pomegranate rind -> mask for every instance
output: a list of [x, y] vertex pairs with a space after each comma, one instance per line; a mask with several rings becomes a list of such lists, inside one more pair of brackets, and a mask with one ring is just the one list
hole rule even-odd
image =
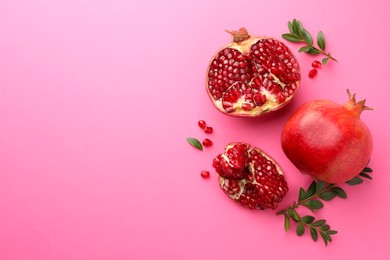
[[366, 124], [358, 118], [363, 110], [369, 109], [364, 105], [364, 101], [356, 102], [354, 96], [350, 96], [350, 100], [343, 106], [329, 100], [317, 100], [308, 102], [299, 107], [286, 123], [282, 130], [281, 139], [282, 148], [287, 157], [303, 174], [307, 174], [314, 178], [325, 182], [338, 184], [343, 183], [357, 176], [367, 165], [371, 157], [373, 145], [373, 141], [371, 133]]
[[[209, 62], [206, 77], [206, 90], [211, 101], [218, 111], [229, 116], [242, 117], [257, 117], [267, 113], [281, 109], [291, 101], [299, 89], [300, 83], [300, 76], [299, 79], [286, 84], [294, 84], [292, 91], [284, 91], [285, 83], [281, 82], [277, 76], [273, 73], [270, 72], [271, 68], [267, 69], [268, 75], [272, 75], [271, 81], [275, 82], [275, 85], [280, 86], [283, 97], [279, 98], [272, 92], [265, 88], [261, 88], [258, 93], [259, 93], [266, 97], [266, 101], [260, 105], [257, 105], [255, 101], [253, 106], [249, 106], [244, 98], [238, 99], [235, 105], [226, 104], [223, 99], [223, 93], [219, 94], [217, 99], [215, 94], [212, 93], [209, 74], [215, 57], [224, 50], [230, 48], [239, 52], [245, 55], [249, 54], [253, 45], [263, 40], [270, 40], [275, 41], [282, 45], [287, 50], [290, 60], [294, 59], [297, 67], [294, 73], [300, 75], [300, 71], [298, 62], [292, 51], [283, 43], [276, 38], [263, 36], [252, 36], [251, 38], [236, 42], [234, 41], [217, 51]], [[251, 84], [254, 78], [248, 78], [247, 83]], [[243, 82], [235, 80], [230, 86], [238, 82]]]

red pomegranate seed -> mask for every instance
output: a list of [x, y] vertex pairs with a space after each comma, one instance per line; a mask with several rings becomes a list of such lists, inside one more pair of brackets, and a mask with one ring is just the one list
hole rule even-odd
[[202, 143], [204, 145], [202, 146], [208, 147], [212, 145], [213, 143], [210, 139], [206, 138], [207, 139], [204, 139]]
[[312, 63], [312, 67], [315, 68], [321, 68], [322, 65], [320, 61], [316, 60]]
[[317, 71], [314, 67], [314, 69], [310, 70], [308, 76], [312, 78], [316, 76], [317, 75]]
[[201, 129], [205, 129], [206, 125], [206, 122], [204, 120], [200, 120], [199, 119], [198, 124]]
[[205, 171], [201, 171], [200, 176], [201, 174], [201, 177], [205, 178], [209, 178], [210, 176], [210, 172], [208, 171], [203, 170]]
[[204, 130], [205, 133], [210, 134], [213, 132], [213, 128], [209, 126], [206, 126]]

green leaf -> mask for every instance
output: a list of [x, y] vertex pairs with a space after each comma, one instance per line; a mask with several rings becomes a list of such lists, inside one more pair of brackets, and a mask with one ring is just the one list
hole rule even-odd
[[339, 197], [344, 199], [347, 198], [347, 194], [346, 193], [342, 188], [338, 187], [334, 187], [331, 189], [333, 193], [334, 193]]
[[292, 24], [293, 32], [298, 35], [298, 23], [297, 19], [293, 19], [293, 20]]
[[309, 202], [305, 203], [305, 206], [312, 210], [312, 211], [322, 208], [324, 206], [322, 202], [318, 200], [310, 200], [312, 201], [307, 201]]
[[313, 222], [315, 218], [313, 216], [307, 215], [305, 217], [304, 215], [301, 219], [301, 223], [302, 222], [306, 224], [309, 224]]
[[358, 177], [354, 177], [354, 178], [346, 182], [348, 184], [352, 186], [355, 185], [356, 185], [360, 184], [364, 181]]
[[331, 191], [328, 191], [324, 192], [318, 195], [318, 197], [325, 201], [329, 201], [336, 197], [337, 195], [337, 194]]
[[303, 224], [299, 223], [298, 223], [296, 232], [298, 236], [302, 236], [304, 234], [305, 230], [305, 228]]
[[187, 137], [186, 140], [194, 147], [200, 150], [203, 150], [203, 147], [200, 141], [195, 138], [189, 137]]
[[291, 42], [301, 42], [302, 40], [299, 36], [295, 34], [290, 34], [291, 33], [287, 34], [282, 34], [282, 37], [287, 40]]
[[325, 219], [322, 219], [318, 220], [312, 223], [311, 225], [314, 227], [318, 227], [323, 225], [327, 222], [326, 221]]
[[326, 246], [328, 245], [328, 241], [330, 237], [326, 234], [324, 232], [320, 232], [320, 234]]
[[329, 60], [329, 58], [323, 58], [322, 60], [322, 64], [325, 65], [326, 65], [326, 64]]
[[372, 168], [366, 167], [361, 171], [366, 172], [371, 172], [374, 170], [370, 169]]
[[313, 40], [311, 35], [308, 31], [304, 29], [303, 32], [303, 37], [305, 42], [310, 45], [313, 44]]
[[289, 20], [288, 25], [288, 26], [290, 33], [294, 33], [292, 25], [292, 24]]
[[318, 46], [322, 49], [320, 50], [325, 50], [325, 40], [324, 35], [322, 31], [320, 31], [317, 36], [317, 42]]
[[320, 227], [321, 232], [322, 231], [326, 231], [330, 230], [330, 226], [328, 225], [324, 225]]
[[297, 21], [297, 32], [296, 32], [302, 39], [304, 36], [304, 29], [300, 21], [298, 19]]
[[291, 216], [295, 221], [299, 221], [300, 217], [296, 210], [294, 209], [293, 208], [291, 212]]
[[324, 189], [326, 185], [326, 183], [320, 180], [318, 180], [317, 183], [317, 189], [316, 187], [317, 191], [318, 192]]
[[313, 181], [309, 187], [306, 192], [307, 198], [312, 196], [316, 193], [316, 189], [317, 185], [315, 181]]
[[299, 52], [305, 52], [309, 51], [309, 49], [313, 48], [309, 46], [305, 46], [301, 47], [298, 51]]
[[284, 225], [285, 231], [288, 231], [290, 227], [290, 218], [286, 215], [285, 214], [285, 218]]
[[309, 54], [316, 55], [321, 53], [319, 50], [313, 47], [309, 47], [311, 48], [308, 48], [305, 52]]
[[310, 232], [311, 236], [314, 241], [317, 241], [318, 237], [318, 234], [316, 229], [312, 227], [310, 227]]
[[305, 197], [305, 193], [306, 194], [303, 188], [300, 188], [299, 193], [298, 201], [302, 201]]
[[330, 235], [333, 235], [339, 233], [335, 230], [329, 230], [326, 232]]
[[359, 175], [365, 178], [367, 178], [372, 180], [372, 177], [366, 173], [365, 172], [361, 172], [360, 174], [359, 172]]

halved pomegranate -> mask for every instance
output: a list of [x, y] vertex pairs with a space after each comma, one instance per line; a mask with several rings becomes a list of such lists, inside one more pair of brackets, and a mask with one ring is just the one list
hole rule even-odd
[[225, 152], [215, 157], [212, 164], [219, 176], [219, 183], [221, 188], [229, 197], [241, 205], [250, 209], [275, 209], [285, 196], [288, 190], [287, 182], [285, 180], [282, 170], [272, 158], [259, 148], [250, 148], [250, 145], [245, 143], [231, 143], [226, 146]]
[[251, 117], [259, 116], [265, 113], [277, 110], [287, 104], [295, 94], [299, 86], [300, 80], [300, 70], [299, 65], [294, 55], [286, 45], [278, 40], [270, 37], [260, 37], [250, 36], [245, 28], [242, 28], [238, 31], [228, 31], [233, 37], [233, 42], [224, 47], [215, 54], [208, 65], [206, 81], [207, 91], [210, 98], [217, 109], [223, 113], [234, 116]]

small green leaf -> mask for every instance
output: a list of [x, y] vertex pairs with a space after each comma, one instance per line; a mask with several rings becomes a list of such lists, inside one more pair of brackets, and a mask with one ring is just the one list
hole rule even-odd
[[305, 46], [301, 47], [298, 51], [299, 52], [305, 52], [309, 51], [309, 49], [313, 48], [309, 46]]
[[331, 189], [333, 193], [334, 193], [339, 197], [344, 199], [347, 198], [347, 194], [346, 193], [342, 188], [338, 187], [334, 187]]
[[301, 219], [302, 222], [306, 224], [309, 224], [313, 222], [315, 218], [313, 216], [307, 215], [305, 217], [304, 215]]
[[360, 174], [359, 172], [359, 175], [365, 178], [367, 178], [372, 180], [372, 177], [366, 173], [365, 172], [361, 172]]
[[322, 64], [325, 65], [326, 65], [326, 64], [329, 60], [329, 58], [323, 58], [322, 60]]
[[315, 181], [313, 181], [309, 187], [306, 192], [307, 198], [312, 196], [316, 193], [316, 189], [317, 185]]
[[294, 33], [292, 25], [292, 24], [289, 20], [288, 25], [288, 26], [290, 33]]
[[325, 188], [326, 184], [326, 183], [320, 180], [318, 180], [317, 183], [317, 189], [316, 187], [317, 191], [318, 192]]
[[203, 150], [203, 147], [200, 141], [195, 138], [189, 137], [185, 139], [194, 147], [200, 150]]
[[307, 201], [309, 202], [305, 203], [305, 206], [312, 210], [312, 211], [322, 208], [324, 206], [322, 202], [318, 200], [310, 200], [312, 201]]
[[305, 230], [305, 228], [303, 224], [299, 223], [298, 223], [296, 232], [298, 236], [302, 236], [304, 234]]
[[301, 42], [302, 40], [298, 35], [294, 34], [282, 34], [282, 37], [287, 40], [291, 42]]
[[320, 54], [320, 51], [317, 49], [313, 47], [309, 47], [311, 48], [308, 48], [305, 52], [309, 54], [315, 55]]
[[310, 232], [311, 236], [314, 241], [317, 241], [318, 237], [318, 234], [316, 229], [312, 227], [310, 227]]
[[371, 172], [374, 170], [370, 169], [372, 168], [366, 167], [361, 171], [366, 172]]
[[326, 231], [330, 230], [330, 226], [328, 225], [324, 225], [320, 227], [321, 232], [322, 231]]
[[360, 184], [364, 181], [358, 177], [354, 177], [354, 178], [346, 182], [348, 184], [352, 186], [355, 185], [356, 185]]
[[318, 195], [318, 197], [325, 201], [329, 201], [336, 197], [337, 195], [337, 194], [331, 191], [328, 191], [324, 192]]
[[298, 23], [297, 19], [293, 19], [293, 20], [292, 24], [293, 32], [298, 35]]
[[314, 227], [318, 227], [323, 225], [327, 222], [326, 221], [325, 219], [322, 219], [318, 220], [312, 223], [311, 225]]
[[330, 235], [333, 235], [339, 233], [335, 230], [329, 230], [326, 232]]
[[296, 210], [294, 209], [293, 208], [291, 212], [291, 216], [295, 221], [299, 221], [300, 217]]
[[313, 44], [313, 40], [311, 35], [308, 31], [304, 29], [303, 32], [303, 37], [305, 42], [310, 45]]
[[299, 193], [298, 201], [300, 201], [304, 199], [305, 198], [305, 194], [306, 194], [303, 188], [300, 188]]
[[285, 218], [284, 225], [285, 231], [288, 231], [290, 227], [290, 218], [286, 215], [285, 214]]
[[325, 50], [325, 39], [324, 35], [322, 31], [320, 31], [317, 36], [317, 42], [318, 46], [322, 49], [320, 50]]
[[328, 245], [328, 241], [330, 237], [323, 232], [320, 232], [320, 234], [326, 246]]
[[297, 33], [302, 39], [304, 36], [304, 29], [300, 21], [298, 19], [297, 22]]

